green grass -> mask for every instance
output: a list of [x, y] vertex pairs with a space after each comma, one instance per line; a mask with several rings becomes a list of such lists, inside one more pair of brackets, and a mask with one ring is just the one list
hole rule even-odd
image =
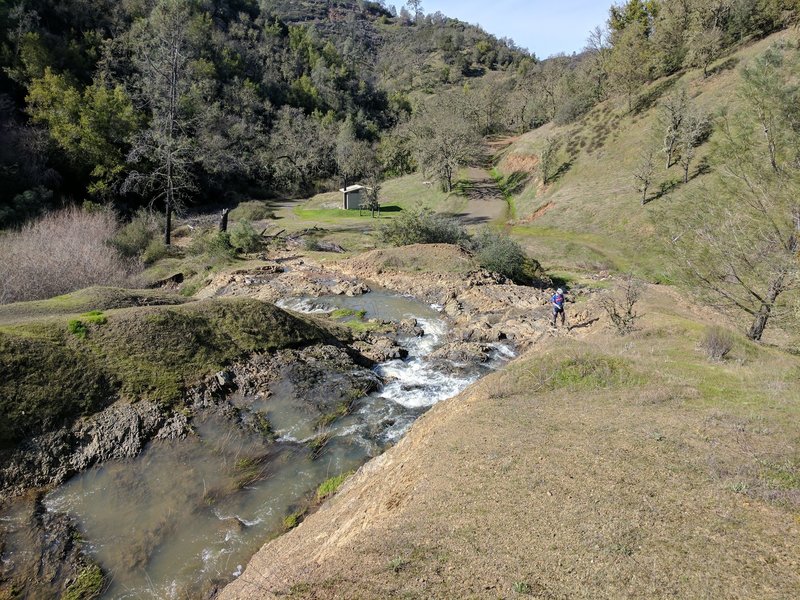
[[51, 316], [81, 314], [86, 317], [91, 317], [95, 311], [151, 305], [180, 305], [186, 301], [172, 292], [145, 289], [141, 290], [110, 287], [91, 287], [45, 300], [0, 305], [0, 325], [15, 323]]
[[330, 317], [335, 320], [339, 320], [344, 319], [350, 317], [354, 317], [358, 319], [364, 319], [366, 312], [365, 310], [358, 310], [343, 308], [334, 310], [331, 314]]
[[301, 509], [286, 516], [283, 520], [283, 526], [286, 531], [290, 530], [298, 526], [302, 521], [306, 513], [306, 509]]
[[6, 417], [0, 423], [0, 445], [8, 445], [28, 435], [63, 425], [78, 416], [90, 414], [105, 407], [119, 397], [130, 400], [149, 400], [171, 406], [180, 401], [187, 386], [250, 353], [302, 346], [329, 338], [330, 334], [312, 321], [292, 316], [270, 304], [250, 299], [215, 299], [178, 306], [144, 307], [114, 310], [104, 314], [105, 323], [88, 319], [80, 321], [83, 334], [78, 334], [67, 320], [52, 319], [0, 327], [0, 368], [6, 375], [0, 382], [0, 409]]
[[349, 471], [339, 475], [331, 477], [318, 486], [316, 493], [316, 498], [318, 502], [320, 502], [333, 495], [334, 495], [343, 484], [355, 471]]
[[62, 596], [62, 600], [88, 600], [99, 597], [103, 587], [104, 581], [104, 577], [100, 568], [96, 565], [90, 565], [82, 570], [78, 575], [74, 582], [69, 585]]

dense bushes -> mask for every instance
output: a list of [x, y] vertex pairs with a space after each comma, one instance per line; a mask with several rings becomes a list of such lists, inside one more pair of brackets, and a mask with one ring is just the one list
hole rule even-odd
[[508, 236], [496, 233], [485, 229], [474, 241], [477, 260], [483, 268], [506, 276], [515, 281], [521, 281], [527, 278], [526, 268], [527, 258], [523, 250], [519, 244]]
[[137, 258], [143, 255], [154, 240], [157, 239], [164, 225], [164, 219], [161, 215], [141, 208], [130, 221], [120, 229], [118, 233], [112, 238], [111, 243], [121, 255], [130, 258]]
[[530, 284], [541, 276], [541, 267], [536, 261], [528, 258], [519, 243], [506, 235], [488, 230], [484, 230], [475, 237], [470, 236], [462, 225], [456, 220], [434, 213], [426, 208], [420, 211], [410, 211], [394, 219], [380, 230], [383, 241], [396, 246], [424, 243], [438, 243], [457, 244], [473, 252], [479, 265], [483, 268], [505, 276], [518, 283]]
[[270, 210], [265, 202], [261, 201], [247, 201], [239, 203], [237, 207], [230, 212], [230, 218], [236, 220], [241, 220], [256, 221], [275, 218], [274, 212]]
[[467, 242], [469, 237], [465, 230], [457, 221], [432, 212], [429, 208], [416, 211], [408, 211], [393, 219], [388, 224], [381, 227], [380, 233], [383, 240], [392, 245], [399, 246], [420, 243], [436, 243], [463, 244]]
[[0, 303], [48, 298], [92, 285], [115, 285], [124, 281], [131, 265], [110, 243], [117, 231], [117, 222], [113, 213], [107, 211], [89, 212], [74, 208], [48, 214], [16, 231], [4, 234], [0, 240]]
[[232, 247], [239, 251], [247, 253], [255, 251], [259, 248], [261, 241], [261, 236], [253, 227], [249, 220], [241, 220], [234, 225], [231, 229], [229, 241]]

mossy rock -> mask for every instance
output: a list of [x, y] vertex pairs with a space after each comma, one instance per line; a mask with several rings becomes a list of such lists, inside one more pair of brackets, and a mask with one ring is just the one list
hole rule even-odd
[[104, 577], [100, 568], [96, 565], [90, 565], [82, 570], [74, 582], [67, 587], [62, 598], [64, 600], [88, 600], [99, 597], [104, 585]]
[[14, 303], [0, 306], [0, 323], [12, 323], [58, 315], [77, 314], [121, 308], [162, 305], [175, 305], [185, 303], [187, 300], [172, 292], [156, 290], [142, 290], [95, 286], [44, 300]]
[[68, 319], [50, 319], [0, 328], [0, 370], [4, 375], [0, 382], [0, 409], [6, 417], [0, 423], [0, 446], [9, 446], [23, 438], [67, 424], [77, 417], [95, 413], [119, 398], [132, 401], [149, 400], [165, 405], [174, 405], [182, 399], [186, 387], [250, 353], [301, 347], [329, 339], [331, 335], [313, 322], [290, 314], [268, 303], [250, 299], [212, 299], [179, 306], [158, 306], [123, 309], [104, 313], [104, 319], [84, 319], [81, 337], [71, 333]]

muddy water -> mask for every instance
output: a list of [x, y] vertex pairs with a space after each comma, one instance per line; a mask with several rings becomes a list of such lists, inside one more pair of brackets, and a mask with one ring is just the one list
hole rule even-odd
[[[109, 463], [79, 475], [47, 496], [48, 509], [66, 512], [75, 518], [97, 561], [111, 574], [112, 582], [103, 598], [180, 598], [200, 596], [215, 583], [223, 583], [239, 575], [247, 561], [269, 537], [280, 530], [284, 518], [326, 478], [356, 468], [398, 439], [429, 406], [458, 392], [482, 375], [482, 369], [457, 377], [428, 365], [424, 357], [436, 348], [447, 328], [435, 309], [402, 296], [374, 292], [357, 298], [339, 297], [288, 300], [281, 304], [287, 308], [308, 312], [327, 312], [337, 307], [367, 311], [367, 317], [396, 321], [414, 316], [426, 335], [400, 340], [409, 351], [409, 358], [380, 364], [376, 370], [387, 382], [382, 389], [358, 401], [353, 412], [330, 425], [331, 439], [315, 460], [305, 442], [317, 435], [314, 418], [298, 405], [292, 385], [285, 381], [273, 387], [269, 399], [236, 397], [234, 403], [266, 412], [278, 440], [271, 442], [260, 435], [250, 434], [219, 416], [194, 419], [197, 436], [182, 442], [153, 444], [136, 460]], [[510, 351], [498, 346], [496, 363]]]

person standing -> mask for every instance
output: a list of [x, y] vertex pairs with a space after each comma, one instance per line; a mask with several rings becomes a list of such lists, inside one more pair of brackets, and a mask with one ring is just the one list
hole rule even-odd
[[552, 309], [553, 313], [552, 320], [552, 327], [556, 327], [557, 318], [560, 314], [562, 327], [565, 325], [565, 313], [564, 308], [565, 302], [564, 289], [558, 288], [555, 294], [551, 298]]

